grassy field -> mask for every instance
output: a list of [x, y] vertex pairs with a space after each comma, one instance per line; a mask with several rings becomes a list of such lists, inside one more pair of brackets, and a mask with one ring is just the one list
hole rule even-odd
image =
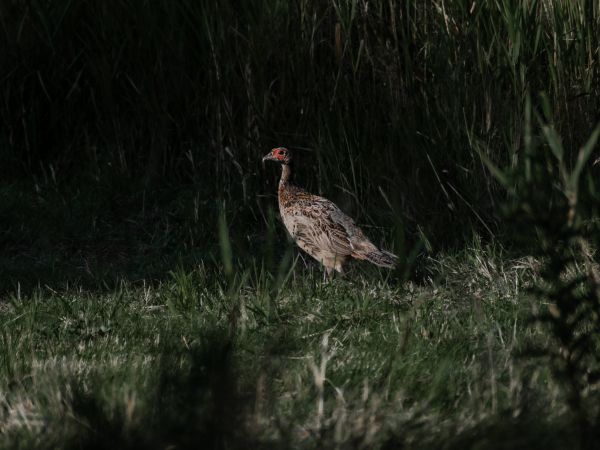
[[[569, 378], [561, 378], [547, 349], [562, 349], [560, 335], [534, 319], [542, 312], [563, 307], [549, 292], [540, 298], [533, 288], [548, 284], [568, 301], [576, 301], [548, 271], [554, 256], [549, 252], [532, 257], [507, 253], [500, 244], [486, 244], [476, 235], [459, 250], [429, 254], [423, 248], [411, 264], [389, 273], [357, 262], [345, 278], [323, 283], [320, 268], [265, 228], [264, 254], [242, 255], [225, 222], [216, 220], [214, 250], [206, 253], [180, 247], [173, 240], [192, 235], [193, 221], [176, 220], [187, 211], [184, 200], [162, 205], [161, 222], [131, 207], [119, 226], [114, 221], [65, 232], [59, 192], [51, 191], [37, 197], [48, 209], [8, 210], [4, 213], [32, 217], [19, 234], [35, 233], [38, 226], [45, 228], [50, 241], [2, 260], [3, 283], [0, 307], [0, 446], [4, 448], [479, 448], [585, 448], [578, 411], [593, 420], [597, 405], [597, 385], [586, 385], [583, 401], [596, 405], [587, 410], [572, 407]], [[561, 273], [567, 283], [573, 274], [585, 276], [588, 260]], [[89, 202], [73, 203], [70, 216], [85, 215]], [[154, 223], [154, 232], [126, 241]], [[587, 292], [581, 282], [572, 289]], [[567, 216], [557, 208], [558, 221]], [[277, 249], [268, 250], [270, 240]]]
[[536, 279], [536, 263], [531, 259], [512, 260], [494, 248], [482, 248], [476, 243], [459, 255], [430, 258], [424, 263], [427, 281], [403, 283], [357, 267], [349, 278], [323, 285], [320, 272], [305, 268], [300, 260], [276, 278], [256, 267], [229, 277], [203, 266], [176, 268], [162, 281], [154, 285], [123, 280], [114, 288], [93, 291], [74, 286], [58, 289], [39, 287], [26, 295], [13, 292], [2, 306], [1, 375], [3, 390], [0, 420], [3, 446], [26, 448], [172, 448], [333, 448], [564, 448], [578, 442], [559, 386], [551, 377], [547, 363], [524, 355], [527, 346], [548, 336], [528, 322], [533, 304], [523, 290]]
[[[0, 3], [0, 412], [0, 449], [216, 448], [594, 449], [600, 427], [600, 275], [598, 264], [600, 200], [597, 140], [600, 133], [600, 7], [595, 0], [319, 1], [139, 0], [39, 1], [9, 0]], [[357, 262], [346, 276], [324, 284], [319, 266], [288, 243], [276, 210], [277, 171], [259, 164], [263, 155], [280, 144], [296, 149], [298, 183], [331, 199], [355, 219], [375, 243], [400, 255], [400, 266], [389, 273]]]

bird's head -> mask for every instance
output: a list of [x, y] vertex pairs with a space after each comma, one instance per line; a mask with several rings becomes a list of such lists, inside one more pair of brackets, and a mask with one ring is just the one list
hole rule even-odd
[[290, 164], [292, 160], [292, 153], [289, 149], [282, 147], [278, 147], [273, 149], [266, 155], [262, 159], [263, 163], [266, 161], [275, 161], [280, 163], [286, 165]]

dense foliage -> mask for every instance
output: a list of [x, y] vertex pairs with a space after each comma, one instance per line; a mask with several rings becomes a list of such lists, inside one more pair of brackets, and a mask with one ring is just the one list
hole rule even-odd
[[123, 0], [109, 5], [102, 0], [34, 2], [10, 0], [0, 4], [2, 47], [0, 51], [0, 144], [3, 175], [51, 173], [62, 182], [82, 173], [113, 180], [114, 175], [139, 180], [143, 188], [179, 181], [200, 180], [202, 198], [225, 198], [257, 211], [255, 194], [271, 190], [259, 168], [260, 157], [275, 144], [310, 150], [302, 159], [304, 183], [337, 199], [361, 220], [389, 224], [403, 219], [413, 233], [420, 228], [435, 245], [463, 237], [473, 225], [485, 234], [497, 233], [497, 201], [500, 194], [477, 155], [482, 143], [489, 158], [504, 166], [517, 160], [522, 147], [524, 101], [530, 95], [538, 105], [539, 93], [544, 91], [570, 162], [598, 121], [600, 81], [598, 59], [600, 8], [595, 1], [504, 0], [500, 1], [366, 1], [264, 0], [250, 2], [212, 1], [162, 1]]

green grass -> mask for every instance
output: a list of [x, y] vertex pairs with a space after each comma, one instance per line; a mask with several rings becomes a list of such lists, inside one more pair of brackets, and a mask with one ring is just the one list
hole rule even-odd
[[513, 260], [491, 248], [481, 248], [477, 243], [460, 255], [428, 259], [424, 265], [428, 274], [423, 281], [400, 283], [356, 267], [348, 278], [323, 285], [320, 275], [297, 262], [281, 283], [261, 270], [234, 273], [230, 278], [203, 265], [176, 269], [166, 279], [154, 285], [125, 281], [103, 292], [72, 287], [57, 289], [42, 287], [26, 295], [9, 291], [2, 302], [0, 346], [1, 441], [3, 448], [131, 448], [140, 445], [152, 448], [204, 446], [218, 448], [385, 448], [499, 448], [559, 448], [575, 442], [561, 393], [544, 362], [523, 355], [527, 345], [547, 339], [544, 333], [528, 324], [532, 305], [523, 289], [537, 277], [534, 260]]

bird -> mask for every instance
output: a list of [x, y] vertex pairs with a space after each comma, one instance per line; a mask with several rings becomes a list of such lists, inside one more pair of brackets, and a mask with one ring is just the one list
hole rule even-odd
[[324, 279], [332, 279], [335, 272], [344, 274], [344, 264], [351, 258], [368, 261], [380, 267], [393, 268], [398, 261], [398, 257], [392, 253], [378, 248], [368, 239], [360, 227], [333, 202], [323, 197], [312, 194], [295, 184], [292, 179], [293, 171], [293, 151], [283, 147], [276, 147], [262, 158], [262, 162], [271, 161], [279, 163], [282, 168], [281, 176], [278, 187], [278, 199], [280, 215], [287, 231], [298, 246], [305, 252], [324, 266]]

